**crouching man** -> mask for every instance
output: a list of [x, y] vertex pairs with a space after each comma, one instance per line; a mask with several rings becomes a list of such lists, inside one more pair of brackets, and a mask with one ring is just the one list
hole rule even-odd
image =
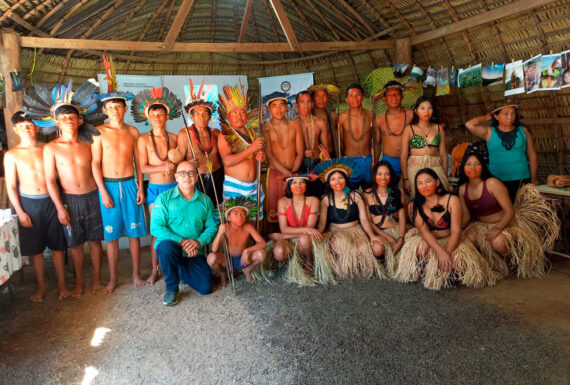
[[214, 207], [210, 198], [195, 188], [198, 177], [197, 171], [190, 162], [184, 161], [178, 165], [175, 175], [177, 186], [159, 195], [154, 204], [151, 220], [151, 234], [156, 237], [155, 246], [160, 264], [165, 277], [166, 292], [163, 302], [165, 306], [174, 306], [178, 301], [178, 286], [181, 279], [203, 296], [212, 292], [212, 280], [209, 266], [204, 255], [204, 246], [212, 241], [217, 232], [217, 225], [214, 219]]

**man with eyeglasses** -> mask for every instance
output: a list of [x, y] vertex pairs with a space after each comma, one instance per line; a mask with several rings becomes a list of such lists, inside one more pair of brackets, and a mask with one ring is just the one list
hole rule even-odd
[[198, 176], [194, 165], [187, 160], [179, 164], [175, 174], [177, 186], [159, 195], [154, 204], [151, 220], [151, 233], [157, 238], [154, 245], [163, 271], [166, 290], [163, 301], [163, 305], [170, 306], [176, 305], [178, 301], [178, 286], [181, 279], [203, 296], [212, 292], [212, 280], [209, 266], [204, 255], [204, 245], [209, 244], [215, 236], [217, 231], [217, 225], [214, 219], [214, 207], [210, 198], [195, 188]]

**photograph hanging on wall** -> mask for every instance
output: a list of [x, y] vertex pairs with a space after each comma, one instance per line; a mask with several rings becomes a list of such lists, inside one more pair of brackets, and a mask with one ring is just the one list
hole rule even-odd
[[495, 84], [499, 84], [502, 83], [503, 79], [504, 68], [504, 64], [492, 64], [494, 65], [482, 67], [482, 82], [483, 86], [487, 86]]
[[423, 83], [423, 87], [426, 88], [429, 86], [431, 87], [435, 87], [437, 82], [437, 72], [436, 70], [432, 68], [428, 68], [426, 72], [426, 77]]
[[423, 72], [424, 73], [422, 69], [416, 66], [415, 65], [412, 69], [408, 79], [408, 83], [411, 84], [415, 84], [420, 82], [423, 76]]
[[556, 90], [560, 89], [562, 82], [562, 73], [561, 58], [561, 54], [552, 54], [550, 55], [543, 55], [541, 61], [541, 71], [540, 90]]
[[447, 67], [443, 68], [441, 68], [437, 73], [437, 81], [436, 96], [441, 96], [450, 94], [450, 88], [449, 71]]
[[525, 83], [525, 88], [527, 93], [531, 93], [537, 91], [539, 88], [540, 83], [541, 65], [541, 59], [542, 55], [538, 55], [528, 60], [523, 62], [523, 66]]
[[399, 77], [403, 77], [405, 74], [409, 66], [408, 64], [404, 64], [394, 63], [393, 66], [393, 71], [394, 77], [398, 78]]
[[562, 79], [562, 83], [561, 88], [563, 88], [570, 87], [570, 50], [566, 51], [561, 54], [561, 65]]
[[466, 69], [460, 69], [458, 76], [458, 83], [460, 88], [465, 88], [473, 86], [481, 83], [482, 81], [481, 64], [479, 64]]
[[515, 95], [517, 94], [524, 93], [525, 89], [523, 79], [524, 74], [523, 69], [523, 64], [522, 60], [520, 60], [505, 64], [505, 96]]
[[450, 87], [457, 87], [458, 85], [458, 77], [459, 69], [455, 68], [456, 67], [451, 67], [449, 70], [449, 83]]

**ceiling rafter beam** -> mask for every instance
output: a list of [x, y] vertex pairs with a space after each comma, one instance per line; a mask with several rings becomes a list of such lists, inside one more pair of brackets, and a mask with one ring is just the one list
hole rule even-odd
[[20, 6], [26, 2], [26, 0], [19, 0], [11, 6], [1, 15], [0, 16], [0, 22], [4, 21], [7, 18], [14, 13], [14, 11], [20, 7]]
[[337, 29], [333, 27], [328, 20], [320, 10], [316, 6], [311, 0], [306, 0], [306, 4], [308, 4], [315, 13], [319, 16], [320, 20], [322, 20], [329, 29], [331, 33], [332, 33], [336, 40], [340, 40], [340, 36], [336, 30]]
[[176, 16], [173, 22], [162, 47], [166, 50], [168, 50], [174, 45], [175, 41], [179, 34], [183, 24], [194, 3], [194, 0], [183, 0], [179, 8]]
[[275, 13], [283, 31], [286, 37], [287, 41], [291, 48], [291, 51], [295, 51], [297, 52], [302, 51], [301, 47], [287, 15], [283, 6], [280, 0], [268, 0], [272, 7]]
[[45, 8], [51, 3], [52, 3], [52, 0], [44, 0], [42, 3], [37, 6], [34, 7], [24, 14], [23, 17], [24, 20], [27, 20], [35, 14], [41, 11]]
[[367, 30], [370, 34], [373, 34], [377, 32], [372, 27], [368, 22], [368, 21], [363, 18], [363, 16], [358, 13], [349, 3], [344, 0], [339, 0], [339, 1], [343, 7], [349, 11]]
[[[128, 41], [85, 39], [71, 39], [21, 36], [21, 48], [31, 48], [35, 47], [61, 49], [88, 50], [131, 51], [142, 51], [153, 52], [162, 50], [162, 42]], [[286, 52], [290, 51], [289, 43], [208, 43], [195, 42], [195, 43], [175, 42], [170, 51], [181, 52], [232, 52], [257, 53], [259, 49], [268, 52]], [[300, 51], [311, 52], [338, 51], [351, 51], [385, 49], [394, 48], [394, 40], [384, 40], [366, 41], [339, 41], [299, 42]]]
[[252, 12], [253, 4], [253, 0], [247, 0], [243, 16], [239, 35], [238, 39], [238, 43], [243, 43], [245, 40], [248, 25], [250, 16]]
[[35, 26], [39, 28], [54, 14], [61, 9], [64, 5], [70, 1], [71, 0], [63, 0], [53, 8], [46, 14], [36, 23], [35, 22]]
[[452, 34], [457, 33], [486, 24], [499, 19], [513, 16], [556, 1], [557, 0], [520, 0], [504, 6], [496, 8], [445, 26], [439, 28], [428, 32], [417, 35], [411, 37], [411, 45], [417, 45], [435, 39]]

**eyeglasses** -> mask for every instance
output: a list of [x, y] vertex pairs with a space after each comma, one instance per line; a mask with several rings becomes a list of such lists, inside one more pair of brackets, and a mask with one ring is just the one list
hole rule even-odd
[[177, 176], [184, 177], [191, 177], [195, 175], [195, 172], [193, 171], [179, 171], [175, 173]]

